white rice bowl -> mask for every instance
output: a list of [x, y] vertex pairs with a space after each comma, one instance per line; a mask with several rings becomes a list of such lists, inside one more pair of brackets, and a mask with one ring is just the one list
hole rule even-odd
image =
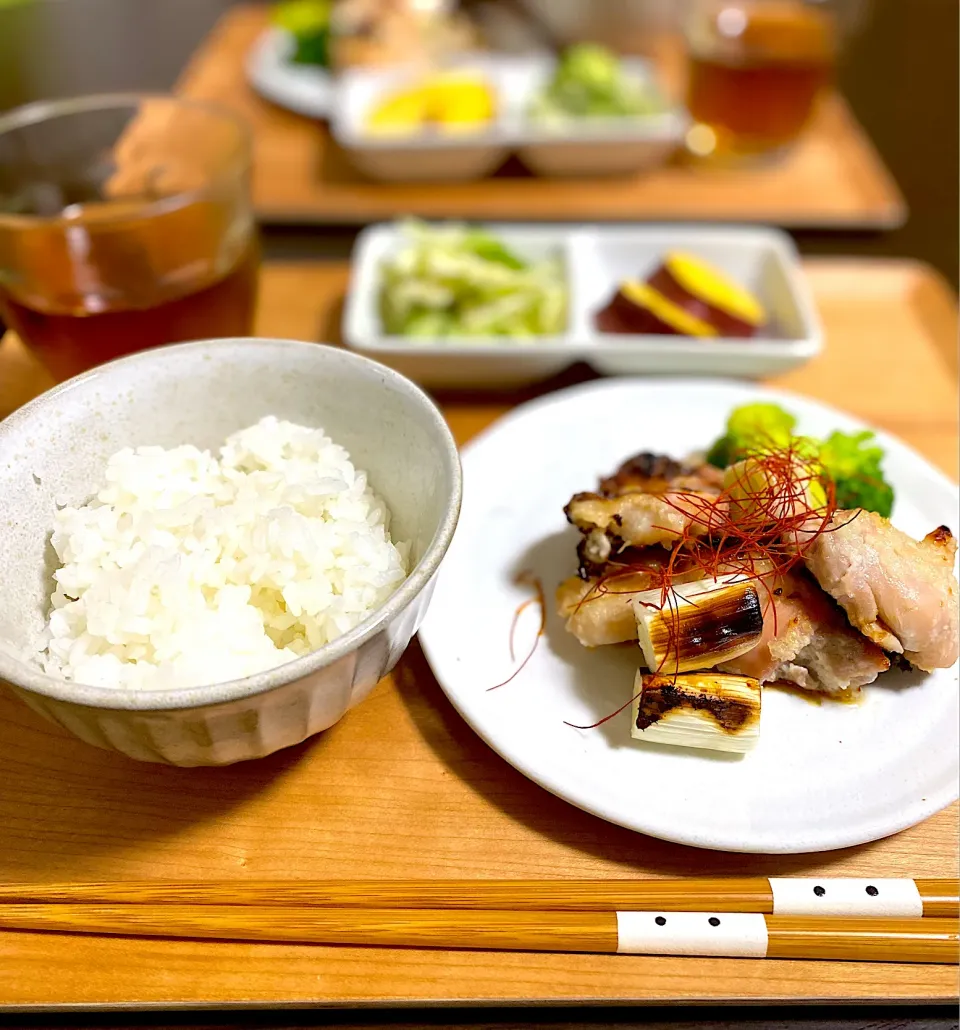
[[153, 690], [213, 684], [253, 675], [314, 651], [351, 629], [387, 599], [407, 576], [408, 546], [390, 541], [388, 509], [344, 450], [319, 430], [268, 417], [228, 438], [217, 456], [188, 445], [173, 448], [145, 447], [120, 451], [108, 461], [104, 486], [87, 505], [59, 509], [51, 541], [59, 560], [41, 666], [51, 675], [92, 686]]

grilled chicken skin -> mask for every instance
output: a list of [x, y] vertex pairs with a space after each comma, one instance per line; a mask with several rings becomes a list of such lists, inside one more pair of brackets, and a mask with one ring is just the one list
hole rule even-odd
[[684, 464], [664, 456], [643, 452], [626, 461], [614, 475], [601, 480], [598, 492], [584, 492], [575, 494], [564, 510], [568, 520], [585, 534], [579, 549], [582, 576], [597, 574], [598, 568], [625, 548], [655, 545], [671, 545], [686, 532], [695, 536], [706, 535], [709, 526], [701, 524], [703, 507], [716, 503], [722, 487], [722, 472], [706, 464]]
[[[581, 575], [568, 578], [561, 583], [556, 592], [557, 612], [566, 622], [566, 628], [586, 648], [637, 640], [637, 621], [630, 603], [635, 594], [658, 587], [662, 582], [662, 570], [669, 562], [669, 554], [658, 547], [642, 552], [643, 568], [639, 571], [626, 569], [620, 570], [610, 565], [603, 568], [600, 575], [585, 578]], [[677, 584], [702, 579], [702, 570], [689, 564], [676, 568], [671, 581]]]
[[957, 661], [960, 642], [958, 584], [953, 569], [958, 544], [947, 527], [940, 527], [918, 542], [877, 514], [860, 510], [837, 512], [825, 531], [816, 536], [805, 550], [804, 561], [820, 585], [841, 605], [851, 624], [882, 649], [903, 655], [911, 664], [925, 671], [950, 667]]
[[655, 586], [654, 576], [644, 573], [622, 576], [606, 590], [600, 590], [600, 579], [585, 580], [576, 575], [564, 580], [557, 589], [556, 597], [558, 614], [566, 621], [566, 628], [584, 647], [595, 647], [637, 640], [637, 623], [631, 604], [632, 596]]

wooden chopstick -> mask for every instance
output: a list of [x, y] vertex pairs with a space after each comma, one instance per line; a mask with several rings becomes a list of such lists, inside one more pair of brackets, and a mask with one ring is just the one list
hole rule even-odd
[[960, 921], [947, 919], [870, 919], [806, 918], [736, 913], [563, 912], [305, 908], [283, 906], [96, 904], [8, 904], [0, 906], [0, 928], [89, 934], [394, 947], [790, 958], [918, 963], [951, 963], [957, 961]]
[[404, 908], [582, 911], [693, 911], [757, 913], [783, 915], [838, 915], [861, 918], [880, 917], [960, 917], [960, 883], [957, 879], [711, 878], [633, 880], [332, 880], [256, 880], [183, 882], [141, 881], [71, 884], [0, 884], [0, 903], [60, 903], [308, 906], [348, 908]]

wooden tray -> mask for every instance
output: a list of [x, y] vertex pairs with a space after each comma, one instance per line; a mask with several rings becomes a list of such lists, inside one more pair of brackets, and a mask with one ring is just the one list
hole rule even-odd
[[[724, 855], [665, 843], [605, 823], [556, 799], [514, 771], [471, 732], [447, 703], [415, 643], [392, 676], [341, 723], [309, 742], [264, 760], [226, 769], [188, 770], [141, 764], [78, 742], [7, 695], [0, 695], [0, 880], [244, 877], [511, 877], [715, 875], [949, 875], [957, 868], [958, 806], [885, 841], [817, 856]], [[65, 1005], [305, 1005], [415, 1003], [515, 1003], [803, 1000], [950, 1000], [957, 992], [957, 969], [946, 966], [443, 952], [160, 941], [0, 933], [0, 1008]], [[826, 326], [827, 348], [820, 360], [777, 381], [843, 407], [902, 436], [945, 470], [957, 469], [957, 377], [949, 365], [958, 329], [955, 301], [942, 282], [921, 265], [895, 262], [817, 261], [806, 266]], [[263, 334], [325, 340], [334, 339], [348, 273], [344, 265], [284, 264], [264, 268], [258, 331]], [[15, 336], [0, 344], [0, 413], [6, 414], [48, 382]], [[458, 397], [444, 400], [446, 415], [463, 443], [506, 409], [504, 399]]]
[[178, 84], [183, 95], [218, 101], [243, 114], [255, 131], [254, 202], [258, 218], [271, 223], [364, 223], [400, 214], [475, 219], [570, 220], [714, 220], [764, 222], [792, 227], [831, 228], [892, 228], [903, 224], [907, 209], [892, 177], [841, 97], [830, 97], [803, 142], [781, 163], [767, 168], [724, 172], [678, 165], [628, 178], [562, 181], [534, 178], [512, 163], [494, 178], [463, 184], [384, 184], [368, 182], [354, 172], [321, 124], [280, 109], [259, 98], [247, 84], [244, 69], [245, 54], [267, 21], [263, 6], [241, 6], [226, 13], [196, 54]]

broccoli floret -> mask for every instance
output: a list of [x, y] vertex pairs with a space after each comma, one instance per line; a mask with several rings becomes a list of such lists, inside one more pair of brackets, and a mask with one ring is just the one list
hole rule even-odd
[[734, 463], [732, 440], [728, 434], [725, 434], [718, 438], [709, 449], [706, 456], [706, 461], [710, 464], [718, 468], [723, 469]]
[[782, 447], [789, 444], [796, 421], [795, 417], [777, 405], [770, 403], [753, 403], [736, 408], [728, 418], [727, 433], [744, 447], [755, 446], [760, 442], [772, 443]]
[[834, 482], [837, 506], [842, 509], [861, 508], [889, 517], [892, 510], [894, 495], [893, 489], [884, 479], [881, 464], [884, 454], [879, 446], [865, 446], [875, 437], [871, 431], [863, 431], [852, 434], [835, 431], [824, 441], [792, 435], [797, 419], [774, 403], [755, 403], [736, 408], [728, 418], [726, 433], [713, 444], [707, 455], [707, 462], [723, 469], [748, 454], [771, 447], [790, 447], [801, 459], [818, 464], [824, 476]]
[[874, 432], [864, 431], [851, 434], [835, 431], [820, 446], [820, 460], [825, 472], [834, 481], [836, 492], [836, 503], [841, 509], [863, 508], [889, 518], [893, 507], [894, 493], [892, 487], [885, 481], [881, 465], [885, 453], [878, 445], [866, 446], [874, 437]]
[[727, 467], [745, 454], [764, 446], [787, 447], [791, 442], [793, 428], [796, 424], [796, 418], [774, 403], [752, 403], [735, 408], [728, 417], [726, 433], [715, 442], [708, 452], [707, 462], [721, 468]]

